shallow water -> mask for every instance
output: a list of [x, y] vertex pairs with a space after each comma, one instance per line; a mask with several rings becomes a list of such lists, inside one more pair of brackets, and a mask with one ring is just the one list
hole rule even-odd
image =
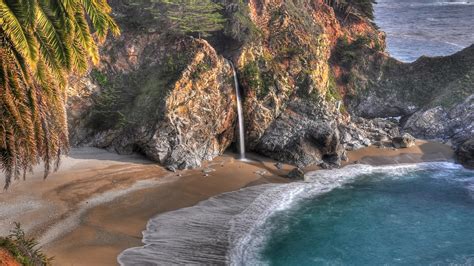
[[415, 60], [422, 55], [433, 56], [449, 55], [469, 46], [474, 43], [474, 1], [467, 1], [453, 0], [449, 1], [443, 0], [377, 0], [378, 4], [375, 7], [376, 23], [381, 29], [387, 33], [387, 47], [390, 54], [401, 61], [410, 62]]
[[399, 264], [403, 265], [454, 264], [474, 265], [474, 246], [472, 242], [474, 238], [474, 173], [460, 169], [446, 169], [440, 168], [409, 171], [401, 175], [390, 173], [376, 173], [363, 175], [355, 182], [336, 189], [326, 194], [304, 199], [295, 206], [268, 219], [263, 227], [272, 229], [268, 231], [269, 238], [259, 245], [260, 251], [257, 260], [272, 265], [388, 265]]
[[[406, 263], [422, 262], [416, 255], [431, 256], [429, 261], [469, 261], [474, 252], [467, 241], [473, 239], [474, 214], [473, 209], [474, 172], [465, 170], [461, 166], [450, 163], [423, 163], [417, 164], [384, 166], [352, 165], [341, 169], [317, 171], [307, 174], [307, 181], [284, 184], [270, 184], [252, 187], [214, 197], [195, 206], [159, 215], [149, 221], [143, 240], [145, 246], [125, 250], [118, 258], [121, 265], [217, 264], [246, 265], [360, 264], [397, 263], [400, 257], [407, 258]], [[447, 251], [443, 256], [441, 250]]]

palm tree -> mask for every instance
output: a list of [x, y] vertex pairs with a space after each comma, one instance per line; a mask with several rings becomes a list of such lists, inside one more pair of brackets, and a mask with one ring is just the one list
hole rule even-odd
[[110, 15], [111, 9], [106, 0], [0, 0], [0, 169], [6, 174], [5, 189], [9, 186], [11, 179], [23, 176], [42, 160], [45, 165], [44, 177], [46, 178], [51, 171], [52, 166], [57, 169], [61, 154], [68, 152], [68, 137], [65, 110], [65, 91], [68, 75], [73, 73], [82, 74], [86, 72], [90, 61], [96, 65], [99, 61], [98, 44], [104, 41], [108, 33], [119, 34], [119, 28]]

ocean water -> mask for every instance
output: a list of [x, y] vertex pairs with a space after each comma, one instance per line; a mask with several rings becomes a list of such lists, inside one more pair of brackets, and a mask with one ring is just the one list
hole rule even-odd
[[143, 237], [144, 246], [126, 250], [119, 255], [118, 260], [121, 265], [146, 265], [195, 264], [260, 265], [359, 265], [402, 264], [406, 265], [459, 263], [468, 265], [474, 263], [474, 181], [474, 173], [454, 164], [445, 162], [385, 166], [353, 165], [341, 169], [318, 171], [308, 174], [306, 182], [298, 182], [287, 184], [270, 184], [246, 188], [214, 197], [195, 206], [159, 215], [149, 221]]
[[439, 56], [452, 54], [474, 43], [474, 1], [450, 0], [377, 0], [378, 4], [375, 7], [376, 24], [387, 33], [387, 45], [389, 53], [396, 58], [402, 61], [409, 62], [414, 61], [419, 57], [423, 55], [430, 56]]
[[364, 175], [353, 183], [336, 189], [326, 194], [307, 198], [291, 208], [268, 219], [264, 227], [271, 228], [268, 239], [260, 250], [259, 260], [269, 265], [474, 265], [474, 173], [458, 169], [436, 169], [432, 168], [409, 171], [401, 175], [390, 173], [377, 173]]

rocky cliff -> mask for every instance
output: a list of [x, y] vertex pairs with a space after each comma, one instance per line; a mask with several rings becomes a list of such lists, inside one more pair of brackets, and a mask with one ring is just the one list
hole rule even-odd
[[[457, 149], [473, 138], [474, 132], [474, 45], [465, 49], [451, 56], [431, 58], [423, 57], [410, 64], [400, 62], [380, 53], [375, 60], [380, 65], [376, 70], [368, 68], [359, 67], [358, 71], [366, 73], [363, 87], [359, 85], [355, 93], [346, 98], [346, 102], [353, 113], [368, 118], [380, 117], [384, 118], [391, 117], [399, 117], [401, 121], [401, 129], [419, 138], [434, 140], [450, 143]], [[471, 147], [469, 153], [474, 153]]]
[[[349, 8], [338, 5], [333, 1], [302, 0], [298, 1], [280, 0], [221, 1], [227, 21], [224, 29], [203, 40], [171, 34], [161, 20], [154, 20], [144, 9], [119, 0], [113, 0], [111, 4], [124, 34], [118, 39], [110, 39], [102, 49], [103, 60], [100, 67], [91, 71], [88, 77], [71, 79], [69, 106], [71, 141], [74, 145], [90, 145], [114, 150], [121, 153], [140, 152], [152, 159], [171, 168], [191, 168], [221, 153], [235, 141], [236, 103], [231, 66], [225, 58], [231, 59], [236, 66], [244, 97], [244, 111], [247, 143], [251, 150], [281, 161], [303, 166], [316, 164], [337, 165], [345, 158], [345, 150], [376, 144], [383, 145], [399, 134], [399, 122], [390, 117], [401, 116], [403, 129], [420, 137], [452, 139], [459, 143], [472, 136], [472, 81], [472, 49], [448, 58], [423, 58], [412, 64], [404, 64], [388, 57], [384, 52], [384, 36], [356, 5]], [[433, 117], [443, 124], [445, 130], [428, 121]]]
[[69, 100], [69, 117], [71, 128], [71, 143], [78, 146], [87, 145], [113, 150], [123, 154], [141, 152], [151, 159], [172, 168], [190, 168], [199, 166], [202, 160], [209, 160], [222, 153], [234, 141], [235, 108], [236, 104], [230, 64], [221, 56], [204, 40], [181, 39], [163, 34], [146, 32], [139, 33], [134, 30], [126, 30], [119, 39], [108, 42], [103, 49], [104, 55], [101, 68], [91, 70], [90, 76], [72, 81]]

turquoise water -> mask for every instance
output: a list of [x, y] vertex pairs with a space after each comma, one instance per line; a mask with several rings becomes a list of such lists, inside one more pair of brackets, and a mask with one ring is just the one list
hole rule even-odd
[[260, 263], [264, 262], [273, 265], [439, 265], [453, 264], [474, 265], [474, 173], [460, 168], [440, 169], [430, 169], [410, 171], [402, 174], [396, 172], [367, 174], [360, 177], [353, 183], [335, 189], [325, 194], [301, 200], [291, 208], [279, 212], [268, 219], [262, 227], [268, 231], [268, 237], [261, 246], [259, 257]]

